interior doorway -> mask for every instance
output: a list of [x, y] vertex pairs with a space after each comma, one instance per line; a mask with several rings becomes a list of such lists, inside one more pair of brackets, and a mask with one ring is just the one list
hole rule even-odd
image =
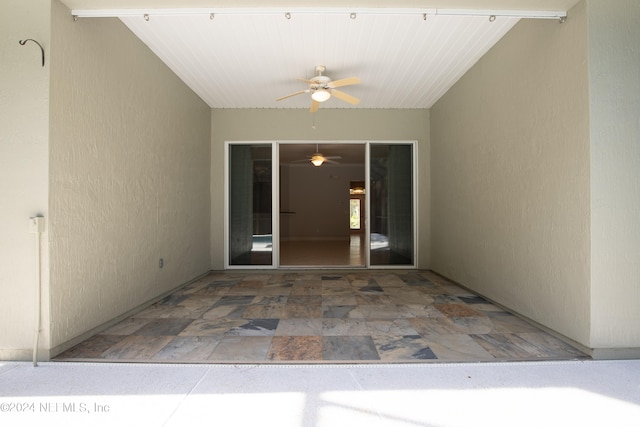
[[[365, 143], [337, 143], [319, 144], [279, 144], [280, 183], [279, 187], [280, 219], [279, 235], [280, 249], [280, 267], [366, 267], [364, 224], [363, 218], [359, 218], [358, 230], [352, 229], [351, 206], [352, 200], [351, 187], [353, 182], [365, 183]], [[313, 155], [322, 155], [322, 162], [317, 165], [312, 164]], [[361, 209], [366, 202], [363, 193], [358, 200], [362, 202]]]

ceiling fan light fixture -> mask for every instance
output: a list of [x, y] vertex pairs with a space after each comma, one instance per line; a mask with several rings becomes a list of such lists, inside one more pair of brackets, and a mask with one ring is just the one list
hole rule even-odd
[[331, 96], [330, 92], [325, 89], [319, 89], [315, 91], [314, 91], [311, 96], [313, 100], [317, 101], [318, 102], [324, 102], [328, 100]]
[[324, 157], [318, 155], [314, 155], [313, 157], [312, 155], [311, 162], [312, 164], [317, 167], [321, 166], [324, 162]]

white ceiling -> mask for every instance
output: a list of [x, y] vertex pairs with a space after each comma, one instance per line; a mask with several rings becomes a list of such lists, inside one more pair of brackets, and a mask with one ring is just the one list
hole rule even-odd
[[[361, 85], [340, 88], [345, 92], [360, 99], [360, 104], [355, 107], [334, 98], [322, 104], [321, 108], [429, 108], [517, 22], [519, 18], [500, 16], [491, 23], [486, 15], [486, 6], [511, 4], [521, 10], [530, 4], [539, 6], [528, 9], [540, 11], [540, 5], [545, 5], [547, 11], [566, 11], [575, 0], [515, 1], [472, 1], [474, 5], [486, 4], [481, 16], [457, 16], [428, 14], [426, 21], [418, 7], [430, 2], [413, 1], [395, 2], [375, 2], [375, 8], [364, 7], [373, 2], [354, 1], [359, 7], [335, 8], [334, 2], [323, 2], [321, 8], [308, 6], [309, 2], [291, 1], [269, 2], [274, 7], [265, 7], [262, 1], [258, 10], [252, 1], [218, 2], [228, 8], [190, 10], [180, 9], [172, 12], [204, 12], [198, 14], [158, 15], [159, 9], [149, 8], [149, 1], [128, 2], [127, 7], [140, 7], [135, 11], [114, 8], [122, 7], [122, 2], [115, 0], [62, 0], [75, 13], [101, 7], [104, 15], [117, 16], [163, 61], [212, 108], [309, 108], [309, 93], [276, 102], [276, 98], [307, 88], [307, 84], [296, 79], [313, 77], [315, 66], [321, 64], [327, 67], [326, 75], [335, 80], [355, 76], [361, 79]], [[167, 8], [186, 4], [165, 0], [152, 3]], [[212, 7], [196, 0], [191, 0], [189, 6]], [[284, 11], [291, 11], [291, 19], [285, 18]], [[149, 13], [149, 20], [144, 19], [142, 12]], [[465, 4], [470, 2], [460, 0], [452, 3]], [[212, 19], [209, 13], [213, 9], [216, 13]], [[356, 13], [355, 20], [349, 16], [352, 12]]]

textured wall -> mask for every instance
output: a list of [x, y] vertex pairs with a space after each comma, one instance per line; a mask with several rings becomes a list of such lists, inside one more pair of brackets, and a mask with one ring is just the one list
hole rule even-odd
[[[123, 313], [209, 270], [209, 209], [210, 109], [196, 96], [117, 19], [83, 19], [73, 22], [69, 11], [56, 0], [53, 4], [51, 84], [50, 194], [51, 318], [52, 347], [60, 346]], [[164, 268], [158, 268], [161, 256], [164, 260]]]
[[608, 1], [602, 0], [588, 0], [589, 38], [591, 156], [592, 262], [592, 346], [596, 348], [617, 348], [634, 347], [640, 349], [640, 45], [640, 2], [633, 0]]
[[316, 114], [314, 130], [313, 125], [313, 115], [302, 109], [260, 110], [223, 110], [213, 109], [212, 114], [211, 185], [212, 192], [211, 199], [211, 264], [214, 269], [222, 269], [224, 265], [224, 141], [323, 140], [416, 140], [418, 161], [418, 207], [420, 214], [418, 221], [418, 234], [419, 250], [418, 267], [428, 269], [430, 255], [429, 214], [430, 210], [429, 199], [429, 112], [425, 110], [355, 110], [345, 109], [321, 110]]
[[588, 113], [587, 22], [584, 3], [572, 10], [566, 23], [561, 25], [554, 21], [521, 21], [446, 94], [431, 110], [432, 178], [432, 268], [512, 309], [585, 345], [589, 344], [590, 306], [589, 126]]
[[[28, 232], [28, 218], [39, 214], [48, 217], [48, 133], [49, 115], [48, 102], [49, 80], [49, 65], [41, 67], [41, 53], [36, 44], [29, 42], [23, 46], [19, 45], [18, 40], [29, 38], [37, 39], [48, 52], [50, 36], [50, 1], [38, 0], [2, 0], [0, 6], [0, 294], [0, 359], [30, 359], [36, 320], [36, 236]], [[47, 238], [46, 232], [43, 237], [44, 272], [43, 279], [45, 317], [46, 313], [46, 289], [49, 283], [46, 272]], [[46, 334], [42, 341], [46, 347]]]

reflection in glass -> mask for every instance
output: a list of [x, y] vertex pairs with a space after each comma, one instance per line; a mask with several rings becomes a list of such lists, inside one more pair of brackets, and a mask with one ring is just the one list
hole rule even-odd
[[370, 265], [410, 265], [414, 264], [413, 201], [413, 159], [412, 146], [408, 144], [371, 144], [370, 152]]
[[271, 145], [229, 145], [229, 265], [272, 265], [272, 172]]

